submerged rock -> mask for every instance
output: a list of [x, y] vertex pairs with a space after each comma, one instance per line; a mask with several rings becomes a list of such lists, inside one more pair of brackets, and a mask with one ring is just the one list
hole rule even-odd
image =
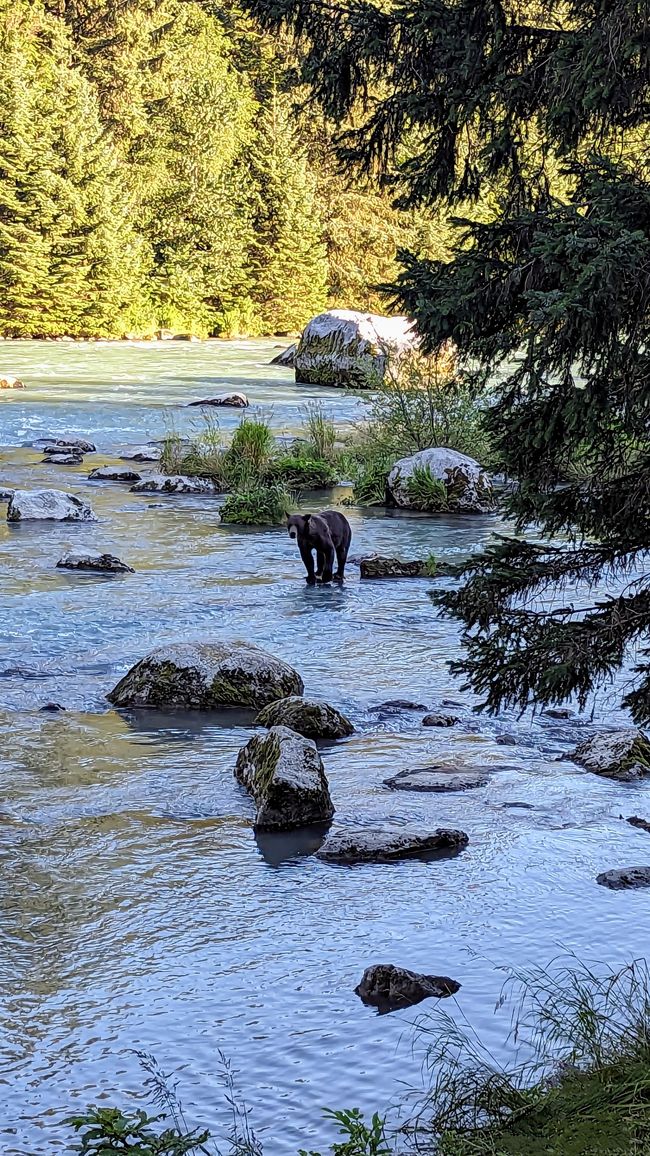
[[452, 854], [465, 848], [469, 841], [467, 834], [459, 830], [439, 828], [428, 832], [416, 828], [379, 831], [362, 828], [358, 830], [342, 829], [329, 834], [316, 855], [324, 861], [344, 863], [385, 862], [440, 853]]
[[240, 750], [235, 768], [235, 776], [252, 795], [257, 808], [254, 828], [262, 830], [286, 830], [329, 821], [334, 813], [323, 764], [314, 742], [284, 726], [273, 726], [267, 735], [256, 735]]
[[565, 720], [574, 717], [574, 713], [571, 709], [562, 707], [558, 708], [552, 708], [543, 709], [542, 715], [555, 720]]
[[95, 522], [98, 520], [89, 503], [75, 496], [56, 489], [34, 491], [16, 490], [11, 495], [7, 512], [7, 522], [16, 522], [38, 520]]
[[439, 713], [429, 713], [422, 720], [422, 725], [426, 727], [434, 727], [447, 728], [452, 727], [460, 721], [457, 716]]
[[420, 974], [391, 964], [378, 964], [366, 969], [360, 982], [355, 991], [365, 1005], [377, 1008], [381, 1015], [398, 1009], [416, 1005], [427, 997], [445, 998], [455, 994], [460, 990], [461, 984], [449, 977]]
[[596, 882], [611, 889], [636, 889], [650, 886], [650, 866], [633, 866], [619, 869], [613, 869], [603, 872], [597, 876]]
[[139, 446], [130, 449], [120, 455], [120, 460], [141, 462], [144, 463], [154, 463], [160, 461], [162, 451], [159, 448], [151, 446]]
[[142, 476], [140, 473], [132, 469], [125, 468], [104, 466], [93, 469], [88, 476], [88, 480], [101, 480], [131, 483], [141, 480]]
[[574, 761], [593, 773], [619, 781], [629, 782], [650, 776], [650, 740], [643, 732], [635, 728], [626, 728], [621, 730], [597, 735], [580, 744], [574, 751], [571, 757]]
[[55, 702], [48, 702], [39, 708], [41, 712], [52, 713], [57, 713], [66, 711], [67, 708], [60, 704]]
[[211, 710], [223, 707], [240, 707], [259, 710], [270, 702], [295, 694], [301, 695], [304, 689], [302, 680], [296, 671], [283, 661], [248, 642], [214, 643], [195, 642], [172, 644], [158, 648], [137, 663], [120, 681], [108, 696], [109, 701], [119, 707], [178, 708]]
[[205, 478], [176, 475], [153, 474], [143, 478], [131, 487], [131, 492], [138, 493], [144, 492], [177, 494], [216, 494], [220, 492], [218, 487], [212, 480]]
[[375, 388], [383, 379], [388, 351], [402, 352], [415, 348], [416, 340], [412, 322], [404, 317], [386, 317], [350, 310], [331, 310], [318, 315], [307, 324], [298, 343], [295, 355], [295, 378], [298, 383], [325, 385], [351, 385], [363, 388]]
[[19, 379], [8, 375], [0, 375], [0, 390], [19, 389], [25, 389], [26, 385]]
[[400, 790], [427, 793], [459, 792], [485, 786], [489, 780], [489, 776], [485, 772], [470, 770], [458, 770], [452, 767], [434, 766], [430, 767], [403, 771], [388, 779], [384, 780], [384, 785], [393, 790]]
[[299, 696], [292, 696], [272, 703], [263, 709], [254, 721], [255, 726], [272, 727], [283, 726], [311, 739], [337, 739], [351, 735], [355, 731], [352, 723], [342, 714], [328, 704], [306, 699]]
[[75, 570], [95, 571], [117, 573], [135, 573], [134, 569], [115, 556], [108, 553], [96, 554], [84, 554], [68, 552], [56, 563], [57, 567]]
[[194, 401], [187, 403], [187, 407], [218, 407], [245, 408], [249, 406], [249, 401], [246, 395], [242, 393], [234, 393], [227, 395], [223, 395], [212, 398]]
[[62, 465], [77, 465], [83, 463], [83, 456], [73, 453], [53, 453], [43, 458], [43, 463]]
[[650, 833], [650, 821], [649, 821], [637, 816], [632, 816], [627, 818], [627, 823], [635, 827], [643, 830]]
[[369, 707], [369, 712], [378, 714], [379, 716], [390, 717], [402, 712], [420, 712], [424, 711], [428, 708], [423, 704], [408, 700], [398, 699], [393, 699]]
[[[388, 475], [387, 488], [391, 499], [398, 507], [429, 512], [471, 513], [482, 514], [493, 512], [495, 505], [492, 484], [488, 474], [473, 458], [446, 447], [433, 447], [397, 461]], [[444, 486], [444, 495], [430, 497], [416, 489], [419, 475], [425, 474]]]
[[270, 363], [272, 365], [276, 365], [288, 368], [294, 368], [296, 355], [297, 345], [294, 343], [273, 358]]

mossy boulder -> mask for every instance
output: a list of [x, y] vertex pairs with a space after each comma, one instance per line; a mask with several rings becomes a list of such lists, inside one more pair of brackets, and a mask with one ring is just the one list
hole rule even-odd
[[296, 350], [294, 359], [296, 383], [339, 386], [346, 385], [361, 388], [376, 388], [383, 380], [388, 352], [402, 353], [415, 348], [417, 341], [412, 322], [404, 317], [387, 317], [350, 310], [337, 309], [325, 312], [313, 318], [304, 329]]
[[279, 726], [272, 728], [267, 735], [256, 735], [240, 750], [235, 768], [235, 776], [253, 797], [257, 810], [254, 826], [259, 830], [289, 830], [329, 821], [334, 813], [322, 760], [314, 743], [287, 727]]
[[280, 726], [288, 727], [299, 734], [311, 739], [337, 739], [351, 735], [355, 731], [352, 723], [340, 712], [326, 703], [322, 703], [296, 696], [291, 696], [272, 703], [263, 709], [256, 719], [254, 725], [270, 728]]
[[650, 739], [641, 731], [635, 728], [626, 728], [618, 731], [604, 733], [590, 738], [578, 746], [571, 757], [574, 761], [593, 773], [622, 782], [631, 782], [650, 776]]
[[254, 645], [245, 642], [215, 643], [176, 643], [158, 648], [137, 663], [121, 680], [107, 697], [116, 707], [172, 708], [209, 710], [227, 707], [238, 707], [258, 710], [275, 700], [302, 693], [304, 686], [299, 674], [286, 663]]

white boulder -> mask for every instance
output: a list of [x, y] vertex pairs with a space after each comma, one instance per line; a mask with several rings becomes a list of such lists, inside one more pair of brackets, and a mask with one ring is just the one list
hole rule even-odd
[[215, 483], [209, 479], [205, 478], [176, 475], [153, 474], [143, 478], [130, 487], [131, 492], [140, 493], [140, 492], [166, 494], [217, 494], [219, 490]]
[[[442, 511], [456, 513], [490, 513], [494, 508], [494, 498], [491, 480], [488, 474], [473, 458], [446, 447], [432, 447], [418, 452], [395, 463], [388, 477], [387, 485], [389, 497], [397, 507], [433, 512]], [[427, 494], [426, 478], [441, 482], [444, 486], [444, 492]]]
[[300, 383], [326, 385], [352, 385], [358, 387], [373, 388], [381, 382], [384, 374], [388, 351], [399, 355], [416, 348], [417, 340], [411, 320], [404, 317], [386, 317], [350, 310], [331, 310], [318, 315], [308, 323], [303, 332], [295, 353], [295, 380]]
[[88, 502], [75, 496], [56, 489], [34, 491], [18, 490], [13, 491], [8, 505], [7, 522], [35, 521], [33, 520], [97, 522], [97, 518]]

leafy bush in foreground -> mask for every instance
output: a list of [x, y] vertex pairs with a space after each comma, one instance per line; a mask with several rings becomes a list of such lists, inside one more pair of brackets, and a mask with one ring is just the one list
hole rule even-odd
[[275, 525], [281, 523], [292, 508], [291, 495], [282, 483], [262, 484], [253, 483], [243, 485], [228, 496], [221, 509], [221, 522], [231, 524], [254, 525]]

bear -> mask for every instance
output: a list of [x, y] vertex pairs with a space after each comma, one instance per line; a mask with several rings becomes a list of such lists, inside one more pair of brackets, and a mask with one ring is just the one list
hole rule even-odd
[[[337, 511], [330, 510], [318, 514], [290, 515], [287, 520], [288, 536], [297, 541], [302, 559], [307, 571], [307, 583], [312, 586], [318, 578], [324, 583], [332, 581], [333, 577], [343, 581], [346, 561], [351, 539], [351, 527], [344, 515]], [[337, 573], [333, 576], [333, 567], [335, 554], [337, 562]], [[314, 569], [313, 551], [316, 551], [317, 570]]]

